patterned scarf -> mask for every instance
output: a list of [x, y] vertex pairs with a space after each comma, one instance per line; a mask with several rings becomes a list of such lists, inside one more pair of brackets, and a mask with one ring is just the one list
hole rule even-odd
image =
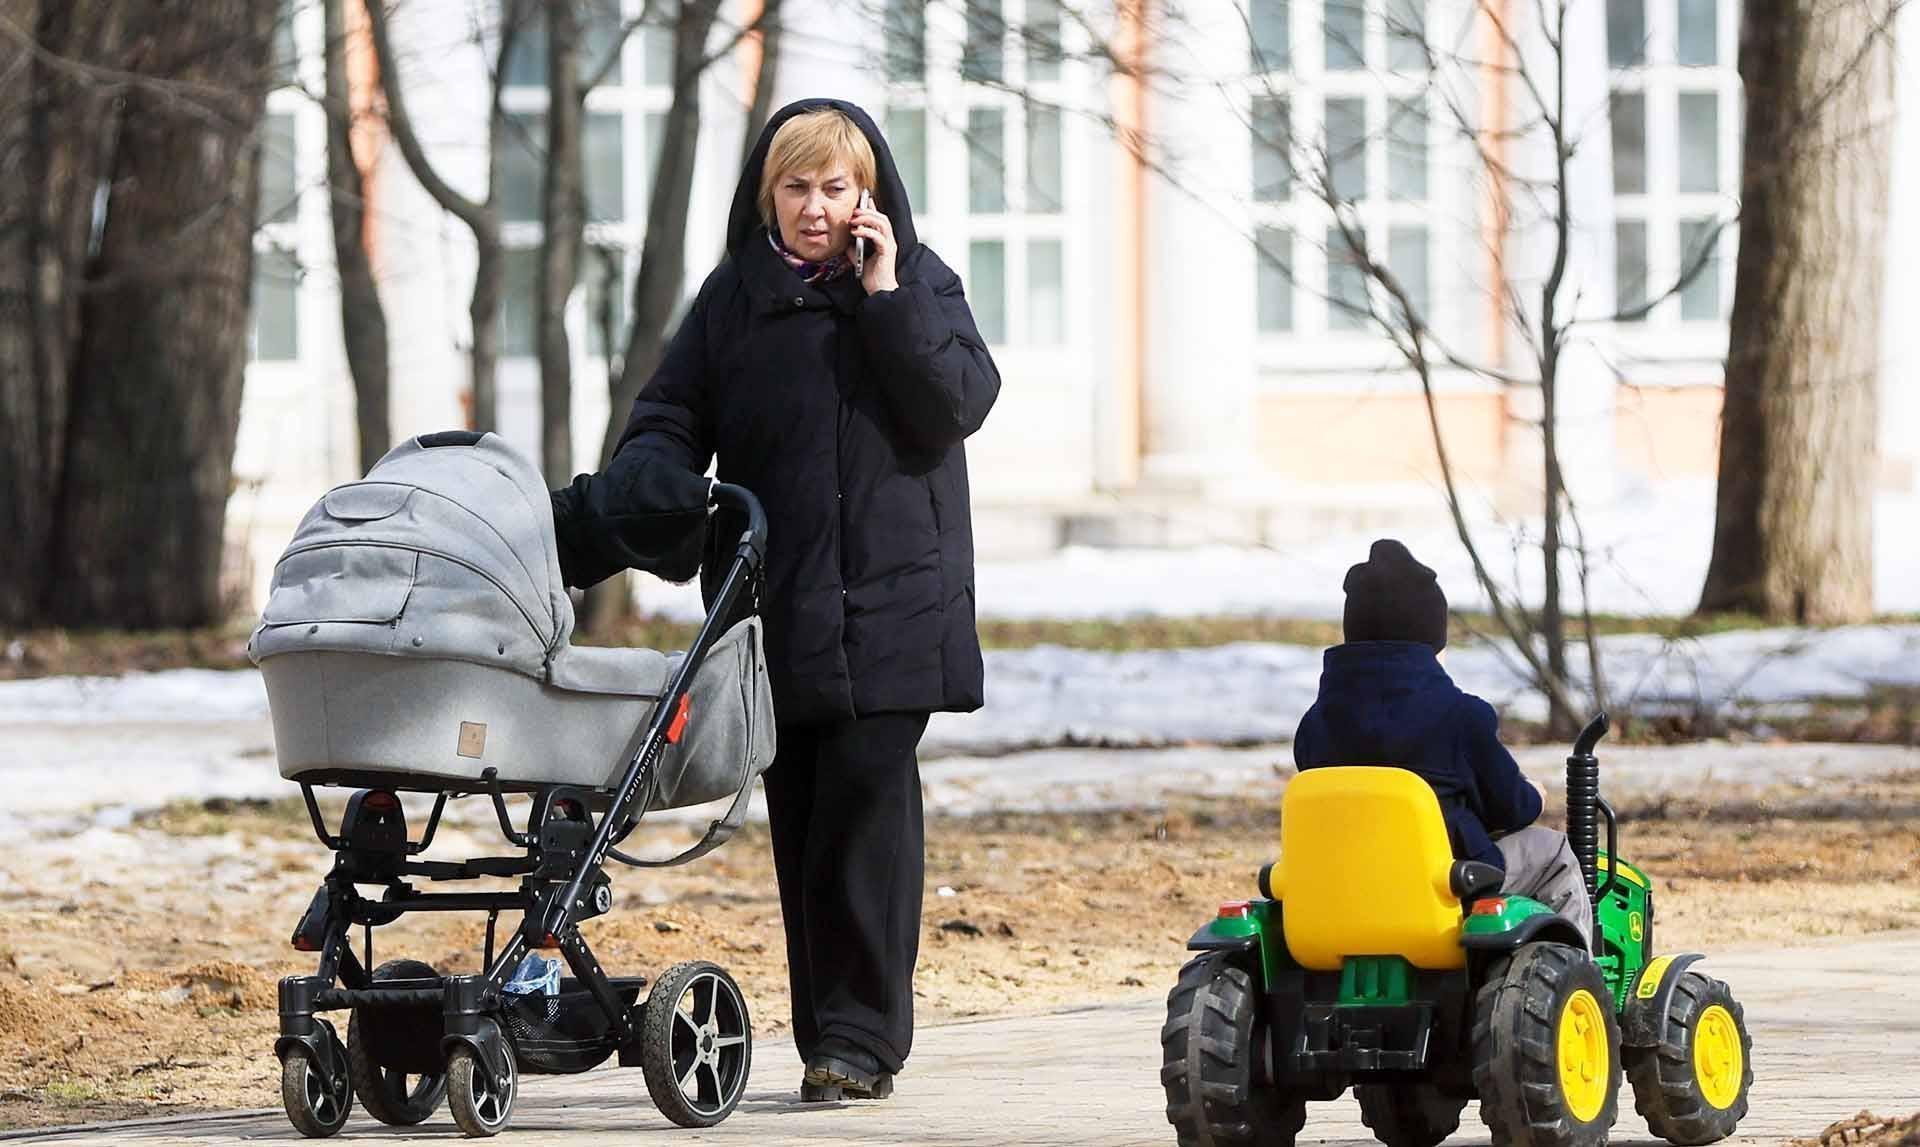
[[784, 261], [808, 284], [817, 284], [831, 281], [851, 271], [852, 263], [844, 254], [833, 256], [826, 260], [817, 262], [807, 260], [792, 251], [782, 242], [775, 229], [769, 227], [768, 232], [771, 245]]

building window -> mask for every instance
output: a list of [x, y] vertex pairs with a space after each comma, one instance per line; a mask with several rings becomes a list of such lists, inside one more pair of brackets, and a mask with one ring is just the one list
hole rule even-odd
[[1685, 66], [1712, 66], [1718, 63], [1717, 34], [1717, 0], [1679, 0], [1678, 8], [1676, 62]]
[[[1330, 215], [1330, 198], [1361, 242], [1402, 282], [1421, 322], [1427, 322], [1436, 234], [1430, 219], [1432, 130], [1428, 114], [1427, 0], [1327, 0], [1313, 4], [1272, 0], [1248, 0], [1246, 11], [1250, 57], [1263, 83], [1249, 105], [1258, 330], [1264, 335], [1365, 330], [1374, 304], [1388, 321], [1400, 322], [1398, 312], [1372, 296], [1373, 286]], [[1321, 59], [1294, 60], [1290, 52], [1296, 31], [1307, 45], [1319, 44]], [[1295, 268], [1306, 275], [1308, 307], [1296, 309]], [[1295, 170], [1299, 154], [1312, 156], [1311, 169]], [[1294, 140], [1318, 141], [1296, 151]], [[1316, 260], [1325, 241], [1325, 268]]]
[[1290, 37], [1288, 0], [1250, 0], [1247, 11], [1251, 45], [1250, 68], [1255, 74], [1286, 71], [1290, 65]]
[[1681, 93], [1678, 98], [1678, 151], [1679, 190], [1683, 193], [1718, 191], [1718, 151], [1719, 147], [1718, 98], [1714, 93]]
[[884, 18], [883, 33], [885, 48], [885, 76], [890, 82], [923, 82], [925, 75], [925, 22], [926, 0], [887, 0]]
[[1396, 225], [1388, 228], [1388, 271], [1398, 283], [1414, 313], [1424, 322], [1429, 314], [1429, 232], [1425, 225]]
[[626, 331], [626, 290], [624, 280], [625, 253], [617, 247], [589, 246], [582, 253], [581, 277], [584, 282], [588, 354], [605, 358], [608, 353], [607, 330], [612, 332], [612, 346], [623, 351]]
[[[1616, 312], [1646, 311], [1634, 318], [1654, 328], [1720, 319], [1729, 286], [1730, 252], [1738, 233], [1720, 228], [1738, 210], [1728, 191], [1736, 186], [1741, 89], [1726, 44], [1740, 12], [1734, 0], [1609, 0], [1607, 9], [1608, 57], [1612, 62], [1609, 136], [1614, 197]], [[1712, 255], [1695, 270], [1702, 244]]]
[[975, 214], [1000, 214], [1006, 211], [1006, 160], [1004, 112], [998, 108], [974, 107], [968, 112], [969, 192], [969, 210]]
[[1026, 209], [1029, 214], [1058, 214], [1063, 208], [1061, 114], [1059, 108], [1030, 104], [1027, 115], [1027, 198]]
[[675, 29], [678, 23], [679, 0], [642, 0], [642, 12], [649, 17], [638, 31], [641, 47], [641, 65], [645, 84], [660, 87], [670, 87], [674, 81]]
[[1646, 23], [1645, 0], [1607, 0], [1607, 51], [1610, 65], [1617, 68], [1635, 67], [1644, 64], [1646, 57]]
[[298, 77], [299, 56], [295, 31], [295, 9], [293, 0], [279, 0], [272, 38], [271, 74], [276, 86], [295, 83]]
[[1293, 330], [1293, 253], [1291, 233], [1279, 227], [1261, 227], [1256, 236], [1256, 261], [1257, 329], [1263, 333], [1284, 333]]
[[898, 170], [910, 201], [922, 211], [930, 210], [927, 185], [927, 161], [926, 114], [923, 108], [896, 108], [888, 109], [885, 122], [885, 132]]
[[1680, 292], [1681, 319], [1685, 321], [1715, 321], [1722, 317], [1720, 299], [1720, 268], [1717, 256], [1719, 224], [1711, 218], [1683, 220], [1679, 226], [1679, 247], [1683, 274], [1698, 267], [1696, 272], [1682, 284]]
[[1325, 0], [1323, 11], [1323, 66], [1328, 72], [1358, 70], [1365, 68], [1365, 13], [1364, 0]]
[[1062, 54], [1060, 0], [1028, 0], [1024, 33], [1027, 50], [1027, 79], [1034, 82], [1051, 82], [1059, 79]]
[[965, 0], [965, 18], [966, 32], [961, 61], [962, 80], [997, 84], [1003, 80], [1004, 62], [1003, 43], [1006, 29], [999, 0]]
[[539, 222], [543, 217], [543, 198], [546, 132], [546, 117], [544, 113], [517, 113], [506, 116], [503, 150], [500, 160], [500, 190], [502, 217], [506, 222]]
[[971, 310], [983, 339], [990, 344], [1004, 344], [1007, 338], [1005, 244], [1000, 240], [975, 240], [969, 244], [969, 277], [967, 290]]
[[582, 132], [582, 161], [587, 217], [591, 221], [619, 221], [625, 213], [623, 117], [618, 113], [590, 112], [585, 116]]
[[[579, 24], [577, 46], [578, 73], [582, 78], [594, 77], [602, 66], [609, 68], [601, 83], [613, 85], [621, 84], [625, 23], [619, 0], [588, 0], [578, 8]], [[505, 79], [507, 86], [546, 87], [549, 80], [549, 39], [544, 4], [502, 4], [502, 19], [517, 9], [521, 14], [507, 60]], [[671, 82], [671, 31], [666, 36], [668, 63], [655, 82]]]
[[256, 209], [257, 221], [261, 224], [292, 222], [297, 217], [299, 204], [297, 121], [293, 113], [273, 112], [264, 117], [259, 157], [259, 197]]
[[1256, 96], [1252, 102], [1253, 198], [1261, 202], [1283, 202], [1290, 197], [1292, 181], [1290, 104], [1286, 98], [1274, 96]]
[[293, 255], [278, 248], [269, 247], [255, 252], [252, 286], [250, 348], [252, 360], [262, 362], [283, 362], [297, 359], [299, 352], [298, 323], [298, 297], [301, 269]]
[[1328, 328], [1337, 331], [1350, 331], [1362, 329], [1368, 320], [1368, 296], [1365, 270], [1339, 226], [1329, 226], [1326, 231], [1326, 240]]
[[1038, 239], [1030, 242], [1027, 247], [1028, 293], [1028, 343], [1041, 346], [1057, 346], [1065, 341], [1064, 249], [1060, 239]]
[[1367, 135], [1366, 128], [1366, 101], [1362, 98], [1327, 99], [1325, 107], [1326, 154], [1328, 170], [1328, 191], [1338, 201], [1349, 202], [1363, 198], [1367, 189], [1366, 166]]
[[1611, 107], [1612, 169], [1614, 195], [1643, 194], [1646, 190], [1646, 116], [1644, 95], [1623, 92], [1613, 95]]
[[533, 356], [538, 351], [537, 290], [541, 251], [537, 248], [509, 248], [503, 252], [500, 352], [505, 356]]
[[1406, 202], [1426, 201], [1428, 195], [1427, 176], [1428, 165], [1427, 124], [1424, 108], [1417, 100], [1393, 100], [1388, 103], [1387, 146], [1389, 164], [1387, 190], [1389, 199]]
[[1426, 23], [1424, 0], [1388, 0], [1385, 16], [1388, 67], [1395, 71], [1415, 72], [1427, 70], [1429, 62], [1426, 40]]
[[1634, 313], [1646, 305], [1647, 271], [1646, 225], [1643, 221], [1618, 221], [1615, 226], [1616, 313], [1630, 316], [1627, 321], [1642, 322], [1646, 316]]

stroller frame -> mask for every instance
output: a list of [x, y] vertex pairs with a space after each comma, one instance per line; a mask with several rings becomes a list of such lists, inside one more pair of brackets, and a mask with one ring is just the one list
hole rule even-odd
[[[309, 782], [300, 785], [314, 831], [336, 860], [293, 932], [292, 946], [320, 957], [315, 974], [281, 979], [276, 1056], [283, 1064], [283, 1100], [296, 1127], [308, 1136], [332, 1135], [344, 1125], [353, 1090], [383, 1122], [418, 1122], [437, 1105], [439, 1095], [414, 1095], [415, 1113], [403, 1118], [407, 1094], [370, 1102], [334, 1026], [317, 1013], [347, 1009], [440, 1009], [439, 1055], [446, 1063], [453, 1114], [468, 1135], [493, 1135], [507, 1125], [520, 1071], [541, 1074], [586, 1070], [592, 1066], [520, 1064], [505, 1026], [506, 982], [530, 949], [558, 949], [573, 977], [569, 993], [585, 989], [606, 1024], [600, 1058], [616, 1047], [621, 1066], [642, 1066], [655, 1104], [681, 1126], [711, 1126], [728, 1116], [744, 1088], [751, 1057], [751, 1036], [743, 997], [722, 968], [701, 961], [667, 972], [644, 1005], [633, 1002], [646, 978], [608, 976], [579, 931], [579, 923], [607, 913], [613, 904], [607, 858], [638, 866], [658, 864], [627, 857], [617, 848], [647, 811], [642, 801], [666, 745], [678, 742], [688, 720], [688, 689], [743, 593], [758, 591], [768, 528], [759, 500], [742, 487], [715, 483], [710, 504], [742, 512], [748, 521], [698, 633], [655, 707], [616, 787], [596, 789], [560, 784], [536, 786], [525, 832], [514, 829], [499, 780], [487, 769], [483, 791], [439, 791], [420, 840], [410, 840], [396, 786], [356, 790], [349, 799], [337, 834], [328, 831]], [[375, 978], [373, 930], [410, 912], [487, 912], [482, 974]], [[739, 1034], [721, 1038], [745, 1045], [729, 1084], [710, 1066], [714, 1103], [689, 1101], [671, 1051], [649, 1046], [649, 1038], [672, 1028], [672, 1016], [647, 1024], [647, 1009], [673, 1008], [704, 979], [708, 984], [706, 1031], [691, 1021], [699, 1057], [686, 1077], [719, 1060], [713, 1032], [723, 1003], [737, 1015]], [[503, 836], [525, 854], [442, 862], [417, 858], [430, 846], [450, 797], [490, 796]], [[417, 891], [408, 878], [435, 882], [518, 876], [518, 889], [486, 892]], [[521, 925], [496, 946], [499, 916], [522, 911]], [[379, 900], [360, 894], [356, 884], [384, 885]], [[351, 928], [363, 931], [363, 954], [355, 955]], [[672, 862], [688, 859], [712, 846], [706, 843]], [[674, 998], [655, 1003], [667, 987]], [[429, 1078], [416, 1061], [412, 1074]]]

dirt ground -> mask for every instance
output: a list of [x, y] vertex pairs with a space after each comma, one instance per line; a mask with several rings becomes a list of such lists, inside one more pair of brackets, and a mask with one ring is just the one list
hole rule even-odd
[[[286, 940], [329, 859], [312, 838], [297, 802], [218, 802], [169, 808], [132, 824], [3, 850], [0, 860], [0, 1128], [276, 1104], [275, 980], [312, 967]], [[921, 1023], [1158, 994], [1172, 982], [1186, 937], [1223, 900], [1253, 895], [1253, 875], [1276, 841], [1278, 813], [1271, 801], [1188, 800], [1150, 811], [941, 819], [929, 823], [926, 909], [917, 987]], [[1719, 948], [1920, 926], [1920, 772], [1827, 788], [1723, 789], [1712, 800], [1620, 798], [1626, 855], [1652, 873], [1660, 891], [1658, 940], [1662, 948]], [[687, 868], [662, 872], [615, 871], [616, 911], [586, 926], [589, 940], [610, 970], [654, 974], [680, 959], [711, 958], [727, 966], [745, 987], [761, 1040], [783, 1043], [786, 1007], [783, 938], [764, 828], [748, 827], [731, 845]], [[410, 917], [380, 932], [374, 958], [423, 957], [444, 971], [471, 971], [479, 964], [479, 917]], [[476, 801], [443, 829], [436, 858], [504, 851]], [[683, 828], [647, 829], [649, 851], [689, 839]], [[1866, 1139], [1866, 1130], [1829, 1142], [1831, 1147]]]

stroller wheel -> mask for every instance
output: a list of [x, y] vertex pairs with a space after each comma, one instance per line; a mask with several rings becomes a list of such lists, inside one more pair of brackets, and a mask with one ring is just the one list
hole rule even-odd
[[447, 1091], [448, 1104], [457, 1125], [468, 1137], [490, 1137], [504, 1129], [509, 1122], [517, 1092], [517, 1067], [510, 1049], [507, 1054], [507, 1071], [504, 1080], [495, 1080], [471, 1047], [462, 1046], [455, 1049], [448, 1062]]
[[283, 1107], [291, 1123], [303, 1136], [316, 1138], [333, 1136], [345, 1126], [353, 1101], [347, 1070], [345, 1053], [331, 1027], [322, 1023], [332, 1050], [332, 1071], [324, 1064], [316, 1063], [311, 1050], [304, 1046], [290, 1047], [282, 1061], [281, 1086]]
[[[379, 1014], [363, 1016], [361, 1008], [355, 1008], [349, 1020], [346, 1041], [347, 1066], [353, 1089], [366, 1111], [382, 1123], [395, 1126], [414, 1126], [433, 1116], [446, 1094], [445, 1072], [412, 1074], [382, 1065], [372, 1051], [395, 1037], [391, 1023], [378, 1026]], [[432, 979], [438, 975], [430, 965], [417, 960], [396, 960], [383, 963], [371, 976], [375, 982], [397, 979]], [[428, 1016], [432, 1023], [433, 1042], [437, 1044], [440, 1021], [437, 1007]], [[392, 1047], [386, 1047], [390, 1063]]]
[[751, 1066], [752, 1038], [748, 1011], [739, 987], [725, 970], [710, 962], [696, 961], [673, 966], [655, 983], [642, 1009], [641, 1032], [643, 1075], [656, 1108], [681, 1127], [707, 1127], [721, 1122], [732, 1112], [742, 1096]]

